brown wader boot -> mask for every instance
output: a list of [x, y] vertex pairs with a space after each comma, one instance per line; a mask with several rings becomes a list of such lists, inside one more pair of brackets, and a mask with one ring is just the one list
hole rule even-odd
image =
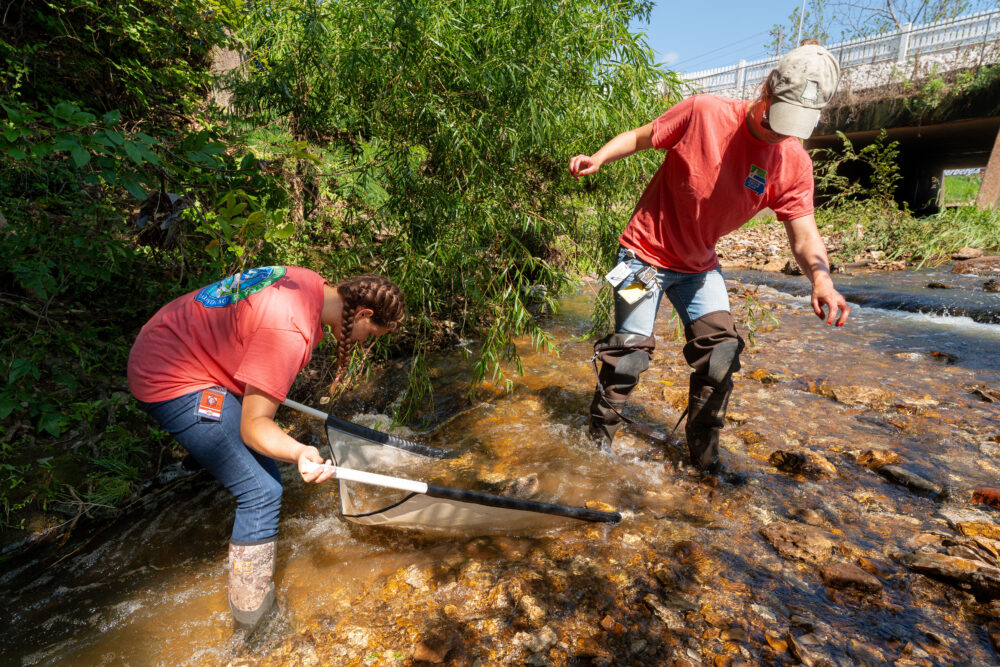
[[275, 607], [275, 591], [273, 583], [277, 537], [261, 543], [246, 545], [229, 543], [229, 601], [235, 629], [252, 633]]
[[655, 346], [655, 337], [638, 334], [615, 333], [598, 340], [594, 345], [595, 354], [594, 359], [602, 362], [597, 379], [597, 385], [590, 408], [590, 422], [588, 433], [595, 443], [603, 447], [609, 447], [621, 423], [623, 410], [628, 396], [638, 383], [639, 375], [647, 369]]
[[707, 314], [690, 323], [685, 329], [687, 342], [684, 348], [685, 359], [694, 370], [690, 377], [688, 410], [685, 430], [691, 463], [700, 470], [712, 474], [720, 474], [722, 467], [719, 458], [719, 433], [724, 425], [728, 401], [733, 389], [731, 374], [740, 368], [739, 355], [744, 347], [744, 341], [736, 333], [731, 314], [727, 311], [717, 311]]

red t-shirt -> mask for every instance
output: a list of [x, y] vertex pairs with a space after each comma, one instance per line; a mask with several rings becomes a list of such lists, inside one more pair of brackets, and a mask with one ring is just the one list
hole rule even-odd
[[693, 273], [714, 269], [718, 264], [714, 246], [720, 237], [740, 227], [762, 209], [770, 207], [783, 222], [813, 213], [813, 180], [811, 159], [799, 141], [791, 137], [774, 145], [754, 138], [746, 125], [747, 102], [708, 95], [697, 95], [680, 102], [654, 121], [652, 141], [655, 148], [668, 150], [662, 164], [644, 191], [619, 242], [649, 264], [675, 271]]
[[284, 400], [296, 375], [309, 362], [313, 349], [323, 336], [321, 317], [325, 279], [305, 268], [276, 266], [251, 269], [175, 299], [159, 310], [142, 329], [130, 353], [128, 365], [129, 389], [136, 398], [146, 403], [172, 399], [202, 389], [219, 385], [238, 395], [244, 395], [247, 383], [280, 400]]

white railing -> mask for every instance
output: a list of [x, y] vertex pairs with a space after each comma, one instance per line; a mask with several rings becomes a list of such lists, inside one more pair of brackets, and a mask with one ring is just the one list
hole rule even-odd
[[[847, 70], [882, 63], [900, 66], [912, 61], [918, 56], [961, 50], [977, 50], [980, 62], [987, 58], [994, 62], [999, 54], [996, 45], [1000, 40], [1000, 9], [916, 26], [907, 23], [898, 31], [827, 45], [827, 49], [838, 59], [843, 73]], [[693, 87], [693, 92], [724, 93], [730, 96], [745, 99], [756, 95], [759, 85], [777, 63], [778, 56], [750, 61], [739, 60], [739, 64], [680, 75]], [[959, 58], [956, 67], [970, 67], [969, 58]], [[882, 79], [889, 77], [893, 67], [882, 67]], [[869, 77], [859, 77], [869, 86], [889, 81], [872, 82]]]

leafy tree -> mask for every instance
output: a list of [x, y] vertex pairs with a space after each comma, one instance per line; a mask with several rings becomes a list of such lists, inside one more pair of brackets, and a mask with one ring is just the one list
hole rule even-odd
[[343, 239], [329, 261], [332, 271], [374, 270], [390, 274], [412, 299], [413, 388], [423, 388], [421, 356], [427, 339], [440, 339], [442, 322], [451, 323], [445, 337], [481, 339], [475, 378], [503, 381], [502, 361], [518, 362], [512, 339], [527, 334], [540, 346], [548, 342], [533, 313], [533, 299], [557, 293], [568, 281], [556, 248], [567, 242], [602, 264], [627, 212], [601, 218], [596, 228], [581, 229], [570, 192], [604, 212], [614, 211], [621, 200], [631, 200], [642, 179], [640, 163], [621, 169], [615, 181], [583, 193], [566, 172], [567, 158], [629, 127], [647, 122], [666, 108], [660, 89], [677, 90], [677, 79], [655, 68], [650, 47], [625, 28], [632, 18], [647, 14], [650, 3], [589, 0], [569, 3], [548, 1], [369, 0], [345, 3], [273, 1], [256, 3], [242, 16], [236, 35], [242, 42], [248, 63], [231, 78], [234, 106], [254, 127], [274, 127], [340, 156], [335, 178], [306, 163], [298, 176], [303, 210], [315, 210], [320, 195], [345, 202], [344, 215], [323, 228], [302, 229]]
[[[801, 39], [815, 39], [823, 43], [836, 40], [848, 40], [901, 29], [907, 23], [919, 24], [955, 18], [967, 13], [995, 8], [999, 5], [995, 0], [808, 0], [802, 20]], [[770, 52], [778, 54], [794, 48], [799, 29], [802, 3], [796, 3], [789, 15], [787, 23], [774, 24], [770, 32], [771, 39], [764, 45]]]

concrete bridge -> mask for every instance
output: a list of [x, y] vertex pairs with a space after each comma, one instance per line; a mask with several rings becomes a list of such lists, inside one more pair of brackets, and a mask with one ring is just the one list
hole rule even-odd
[[[843, 144], [836, 131], [844, 132], [858, 150], [872, 141], [885, 128], [890, 140], [899, 141], [899, 161], [902, 179], [896, 197], [918, 213], [930, 213], [938, 209], [945, 169], [985, 167], [984, 178], [976, 204], [981, 208], [997, 205], [1000, 194], [1000, 78], [968, 85], [970, 73], [1000, 61], [1000, 9], [922, 25], [905, 24], [899, 31], [826, 45], [840, 63], [843, 74], [836, 98], [824, 112], [815, 134], [806, 143], [807, 148], [839, 148]], [[759, 94], [761, 83], [779, 60], [775, 57], [681, 75], [690, 85], [690, 93], [705, 92], [740, 99], [753, 99]], [[948, 82], [961, 81], [965, 76], [966, 86], [951, 86], [951, 93], [944, 95]]]

